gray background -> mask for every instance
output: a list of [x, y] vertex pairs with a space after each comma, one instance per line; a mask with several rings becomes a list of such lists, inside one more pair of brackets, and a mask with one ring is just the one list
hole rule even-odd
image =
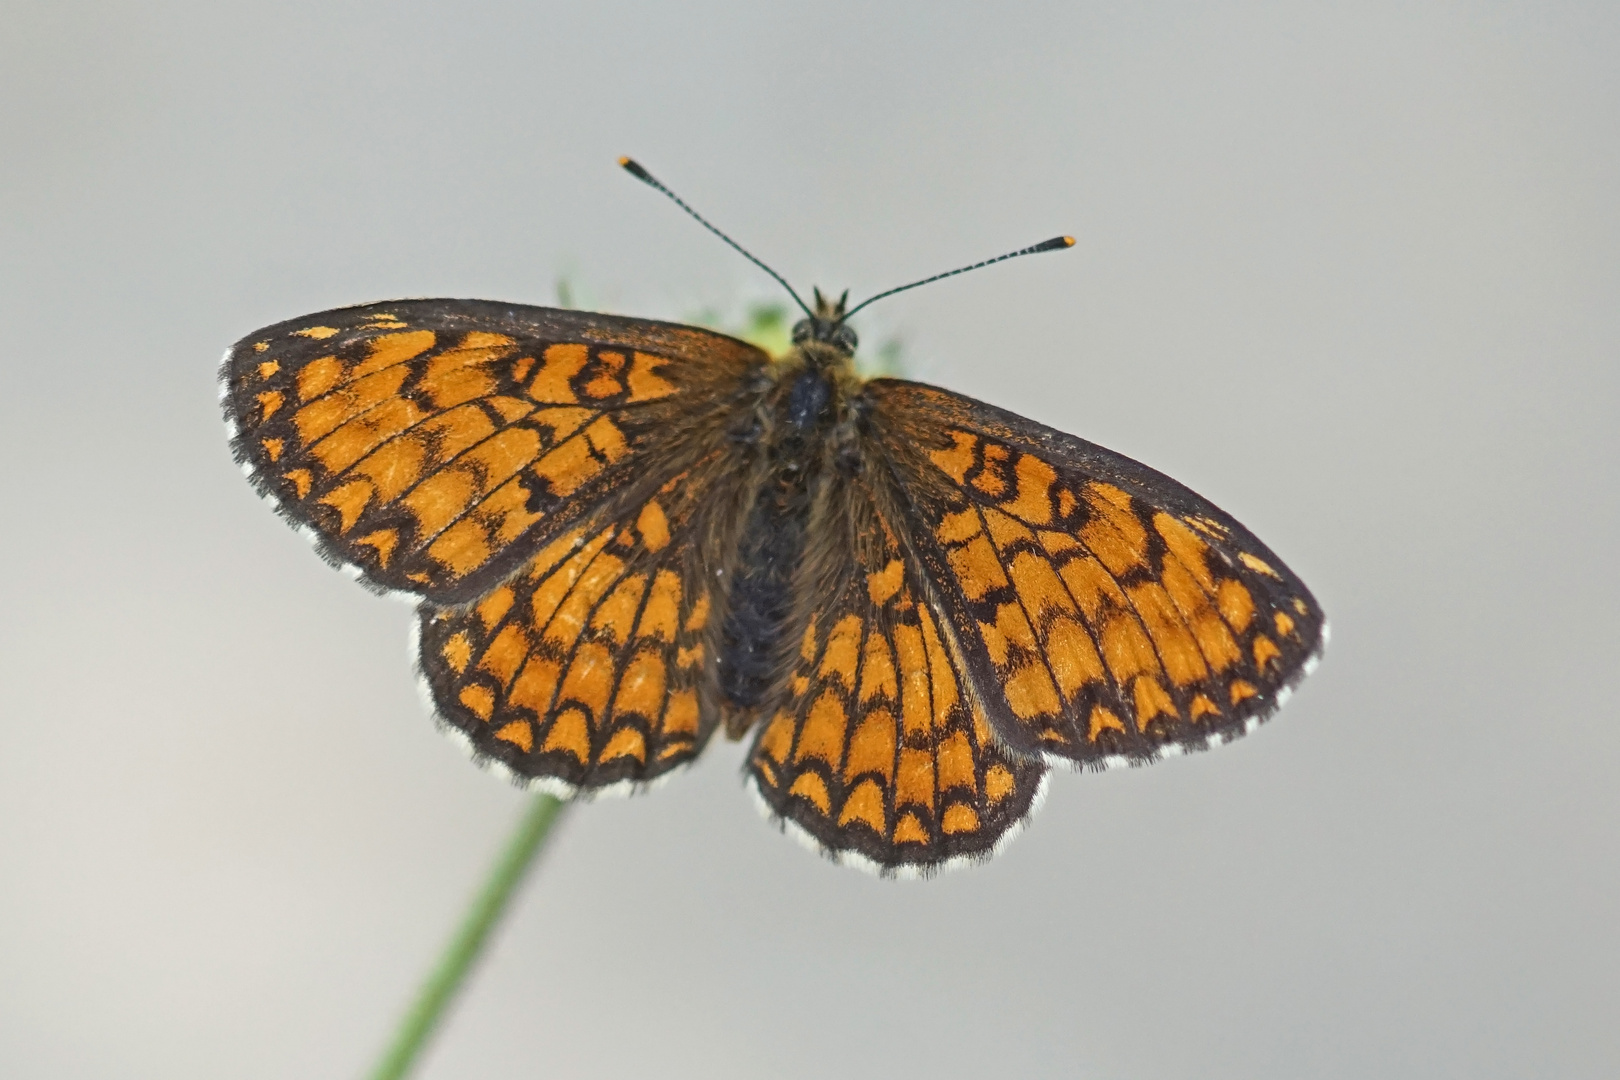
[[568, 820], [427, 1063], [424, 1077], [1424, 1077], [1611, 1076], [1620, 1069], [1616, 641], [1620, 301], [1620, 11], [1613, 3], [1312, 5], [942, 4], [17, 4], [0, 16], [0, 438], [5, 616], [0, 632], [0, 1071], [8, 1077], [345, 1077], [365, 1068], [522, 805], [522, 795], [468, 764], [419, 709], [404, 649], [409, 612], [332, 573], [252, 495], [228, 457], [215, 403], [214, 363], [225, 346], [260, 325], [340, 304], [416, 294], [550, 302], [561, 271], [603, 309], [669, 318], [772, 294], [767, 280], [612, 164], [632, 153], [799, 285], [874, 290], [1065, 231], [1080, 245], [896, 298], [859, 323], [867, 341], [903, 335], [914, 374], [1076, 432], [1172, 473], [1240, 517], [1314, 586], [1337, 631], [1324, 665], [1274, 724], [1232, 748], [1135, 772], [1058, 776], [1032, 828], [992, 864], [922, 884], [884, 882], [820, 861], [759, 821], [737, 779], [741, 750], [728, 743], [653, 796], [588, 805]]

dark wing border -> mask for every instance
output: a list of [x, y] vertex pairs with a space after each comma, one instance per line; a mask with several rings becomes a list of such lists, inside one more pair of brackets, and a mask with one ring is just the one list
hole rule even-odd
[[[1235, 716], [1204, 738], [1165, 742], [1139, 752], [1077, 758], [1048, 751], [1027, 737], [1022, 721], [1011, 715], [1000, 693], [980, 694], [996, 734], [1013, 752], [1038, 755], [1047, 765], [1099, 769], [1150, 764], [1163, 758], [1221, 746], [1251, 732], [1278, 712], [1301, 682], [1317, 668], [1330, 636], [1328, 619], [1310, 589], [1271, 549], [1228, 513], [1174, 479], [1127, 456], [977, 399], [911, 380], [879, 378], [866, 385], [880, 397], [887, 392], [912, 393], [926, 404], [886, 418], [903, 426], [911, 441], [887, 439], [890, 476], [908, 501], [907, 516], [911, 523], [926, 523], [929, 515], [918, 505], [916, 483], [929, 483], [936, 468], [925, 455], [930, 434], [939, 449], [952, 445], [939, 434], [947, 425], [969, 430], [1041, 458], [1078, 482], [1098, 481], [1114, 485], [1145, 504], [1179, 516], [1204, 518], [1227, 533], [1221, 543], [1259, 557], [1273, 573], [1275, 585], [1256, 572], [1248, 580], [1262, 582], [1273, 597], [1299, 598], [1309, 609], [1294, 616], [1308, 633], [1302, 654], [1289, 670], [1255, 696], [1233, 705]], [[913, 527], [907, 530], [933, 586], [949, 606], [964, 611], [969, 605], [930, 529]], [[975, 683], [994, 671], [979, 635], [962, 633], [953, 619], [945, 620], [966, 656]], [[916, 481], [901, 471], [914, 472]]]
[[[702, 361], [732, 365], [737, 371], [766, 363], [770, 358], [754, 345], [714, 331], [681, 324], [600, 313], [476, 299], [450, 298], [416, 298], [371, 302], [302, 315], [260, 328], [229, 347], [217, 368], [218, 394], [232, 456], [258, 496], [312, 546], [321, 559], [374, 593], [415, 603], [426, 598], [442, 604], [467, 603], [525, 564], [528, 556], [585, 516], [577, 510], [547, 523], [493, 563], [447, 591], [377, 581], [321, 532], [299, 508], [283, 500], [275, 478], [252, 434], [237, 421], [251, 410], [243, 395], [248, 368], [260, 360], [254, 344], [278, 339], [278, 352], [295, 370], [332, 350], [328, 337], [311, 337], [300, 333], [318, 327], [335, 327], [339, 333], [358, 331], [384, 316], [404, 326], [373, 327], [378, 333], [398, 329], [426, 329], [441, 333], [494, 332], [545, 344], [577, 343], [592, 347], [631, 349], [686, 362]], [[593, 483], [578, 495], [580, 503], [606, 504], [614, 494]]]

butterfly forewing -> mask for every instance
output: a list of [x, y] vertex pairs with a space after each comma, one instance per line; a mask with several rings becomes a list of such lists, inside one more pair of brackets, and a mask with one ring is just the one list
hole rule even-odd
[[1171, 748], [1200, 749], [1234, 737], [1271, 713], [1320, 652], [1324, 623], [1313, 596], [1282, 562], [1232, 518], [1173, 480], [1118, 454], [958, 394], [886, 378], [868, 384], [883, 459], [908, 502], [917, 557], [925, 564], [995, 732], [1015, 752], [1095, 764], [1150, 760]]
[[921, 567], [909, 558], [863, 483], [836, 480], [812, 519], [813, 546], [799, 584], [808, 613], [784, 702], [761, 727], [748, 766], [755, 788], [771, 812], [796, 826], [833, 857], [863, 860], [885, 872], [928, 871], [952, 859], [984, 857], [1033, 809], [1046, 773], [1038, 760], [1010, 755], [997, 746], [921, 585]]
[[588, 313], [468, 300], [392, 301], [325, 312], [268, 327], [240, 341], [225, 357], [222, 391], [235, 454], [258, 487], [294, 522], [309, 529], [327, 558], [356, 567], [373, 587], [411, 592], [442, 603], [475, 600], [644, 472], [651, 448], [671, 473], [669, 458], [703, 442], [705, 421], [720, 415], [746, 372], [767, 362], [765, 354], [741, 341], [695, 328]]

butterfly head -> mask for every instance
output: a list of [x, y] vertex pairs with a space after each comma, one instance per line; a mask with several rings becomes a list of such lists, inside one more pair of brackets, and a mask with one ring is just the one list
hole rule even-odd
[[836, 301], [824, 296], [818, 288], [814, 292], [815, 307], [813, 315], [796, 323], [792, 332], [792, 339], [795, 345], [802, 345], [808, 342], [818, 342], [832, 347], [845, 356], [853, 356], [858, 340], [855, 331], [845, 323], [848, 293], [847, 289]]

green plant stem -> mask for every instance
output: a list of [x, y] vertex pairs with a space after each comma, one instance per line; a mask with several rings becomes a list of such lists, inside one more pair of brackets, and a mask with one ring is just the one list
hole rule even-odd
[[407, 1075], [480, 955], [489, 934], [499, 920], [566, 805], [554, 796], [542, 794], [535, 796], [463, 918], [461, 924], [421, 988], [383, 1057], [370, 1074], [370, 1080], [398, 1080]]

